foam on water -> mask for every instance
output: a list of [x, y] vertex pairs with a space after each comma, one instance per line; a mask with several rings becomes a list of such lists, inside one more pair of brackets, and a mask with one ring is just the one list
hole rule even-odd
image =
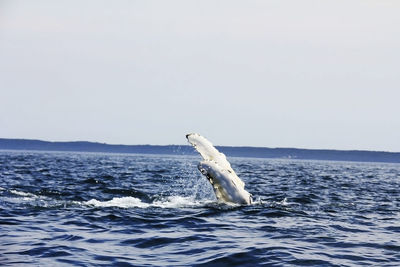
[[[216, 203], [215, 201], [207, 199], [198, 200], [193, 196], [180, 196], [178, 195], [159, 198], [150, 203], [143, 201], [138, 198], [129, 196], [125, 197], [115, 197], [110, 200], [103, 201], [95, 199], [92, 199], [88, 201], [61, 201], [49, 197], [37, 195], [34, 194], [16, 190], [7, 190], [12, 195], [0, 198], [5, 202], [17, 204], [27, 204], [33, 206], [44, 207], [74, 205], [83, 206], [106, 207], [129, 208], [142, 208], [142, 209], [155, 207], [158, 208], [189, 208], [205, 206], [212, 203]], [[6, 189], [0, 188], [0, 190], [7, 191]]]
[[165, 208], [177, 208], [194, 207], [203, 206], [208, 203], [211, 203], [211, 201], [200, 201], [196, 200], [192, 197], [174, 196], [170, 196], [160, 200], [156, 200], [152, 203], [148, 203], [144, 202], [138, 198], [132, 197], [114, 197], [113, 199], [106, 201], [101, 201], [94, 199], [92, 199], [83, 203], [85, 205], [93, 206], [98, 207], [108, 207], [131, 208], [148, 208], [152, 207]]
[[[124, 208], [128, 209], [133, 208], [138, 208], [142, 209], [151, 208], [166, 208], [170, 209], [191, 208], [206, 207], [211, 205], [222, 208], [237, 207], [241, 206], [240, 204], [219, 202], [215, 200], [207, 199], [209, 198], [198, 199], [194, 196], [183, 196], [177, 195], [157, 198], [151, 202], [147, 202], [135, 197], [130, 196], [124, 197], [114, 197], [110, 200], [101, 201], [94, 198], [87, 201], [71, 201], [59, 200], [49, 197], [21, 191], [17, 190], [7, 190], [1, 187], [0, 190], [7, 191], [11, 194], [10, 195], [1, 197], [2, 201], [14, 204], [26, 204], [30, 206], [42, 207], [73, 206], [87, 206], [108, 208], [109, 207]], [[261, 198], [257, 198], [251, 205], [261, 205], [265, 204], [274, 206], [279, 205], [284, 206], [288, 205], [286, 198], [279, 202], [261, 200]]]
[[16, 195], [17, 195], [25, 197], [30, 197], [32, 198], [39, 197], [31, 193], [28, 193], [15, 190], [10, 190], [10, 192]]
[[147, 203], [142, 202], [140, 199], [133, 197], [124, 197], [120, 198], [113, 198], [112, 200], [106, 201], [101, 201], [94, 199], [92, 199], [82, 204], [98, 207], [110, 207], [131, 208], [136, 208], [134, 207], [143, 208], [148, 208], [150, 205]]

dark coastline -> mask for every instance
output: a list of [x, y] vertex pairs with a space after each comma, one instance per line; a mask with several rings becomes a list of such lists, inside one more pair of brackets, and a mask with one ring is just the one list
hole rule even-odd
[[[393, 152], [355, 150], [337, 150], [315, 149], [279, 148], [253, 147], [240, 147], [216, 146], [219, 150], [228, 156], [233, 157], [273, 158], [289, 158], [294, 159], [317, 160], [346, 161], [373, 162], [400, 163], [400, 153]], [[12, 139], [0, 138], [0, 150], [25, 150], [48, 151], [65, 151], [88, 152], [119, 153], [152, 154], [179, 155], [197, 155], [192, 147], [188, 145], [114, 145], [102, 143], [81, 141], [71, 142], [53, 142], [37, 140], [23, 139]]]

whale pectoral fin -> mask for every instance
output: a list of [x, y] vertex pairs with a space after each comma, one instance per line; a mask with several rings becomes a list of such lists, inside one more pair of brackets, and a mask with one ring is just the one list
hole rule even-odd
[[251, 196], [244, 188], [245, 184], [236, 174], [227, 160], [224, 154], [219, 152], [207, 139], [198, 134], [188, 134], [186, 136], [189, 142], [200, 154], [203, 159], [203, 161], [199, 163], [198, 168], [201, 173], [209, 180], [214, 190], [216, 196], [219, 201], [231, 202], [241, 204], [251, 204]]

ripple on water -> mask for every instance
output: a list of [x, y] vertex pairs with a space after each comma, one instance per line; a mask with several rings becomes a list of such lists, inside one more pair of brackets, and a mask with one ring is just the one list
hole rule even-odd
[[198, 157], [184, 157], [149, 155], [122, 155], [88, 153], [8, 152], [2, 151], [0, 156], [0, 263], [13, 266], [112, 266], [116, 265], [135, 266], [229, 265], [252, 266], [264, 265], [279, 266], [304, 265], [327, 266], [400, 266], [399, 222], [400, 218], [400, 164], [389, 164], [255, 159], [232, 158], [232, 166], [243, 179], [249, 192], [253, 193], [256, 204], [249, 206], [220, 204], [216, 202], [210, 184], [197, 172]]

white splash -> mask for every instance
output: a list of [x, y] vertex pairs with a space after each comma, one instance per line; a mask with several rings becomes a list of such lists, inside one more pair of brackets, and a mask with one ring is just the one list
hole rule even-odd
[[166, 199], [157, 200], [151, 203], [144, 202], [137, 198], [133, 197], [116, 197], [110, 200], [106, 201], [101, 201], [94, 199], [87, 201], [82, 204], [98, 207], [108, 207], [131, 208], [148, 208], [152, 207], [165, 208], [181, 208], [190, 207], [203, 206], [211, 201], [206, 202], [204, 201], [199, 201], [195, 200], [191, 197], [174, 196], [170, 196], [165, 198]]
[[288, 206], [289, 204], [286, 197], [279, 203], [284, 206]]
[[169, 196], [171, 197], [167, 197], [165, 200], [155, 201], [153, 202], [152, 206], [156, 207], [167, 208], [178, 208], [195, 207], [199, 207], [213, 202], [210, 200], [206, 200], [208, 201], [202, 200], [203, 201], [196, 200], [192, 197], [173, 196]]
[[134, 197], [123, 197], [119, 198], [113, 198], [112, 200], [106, 201], [101, 201], [94, 199], [92, 199], [88, 201], [83, 203], [84, 204], [93, 206], [98, 207], [113, 207], [130, 208], [137, 207], [141, 208], [145, 208], [149, 207], [149, 204], [143, 202], [139, 199]]

